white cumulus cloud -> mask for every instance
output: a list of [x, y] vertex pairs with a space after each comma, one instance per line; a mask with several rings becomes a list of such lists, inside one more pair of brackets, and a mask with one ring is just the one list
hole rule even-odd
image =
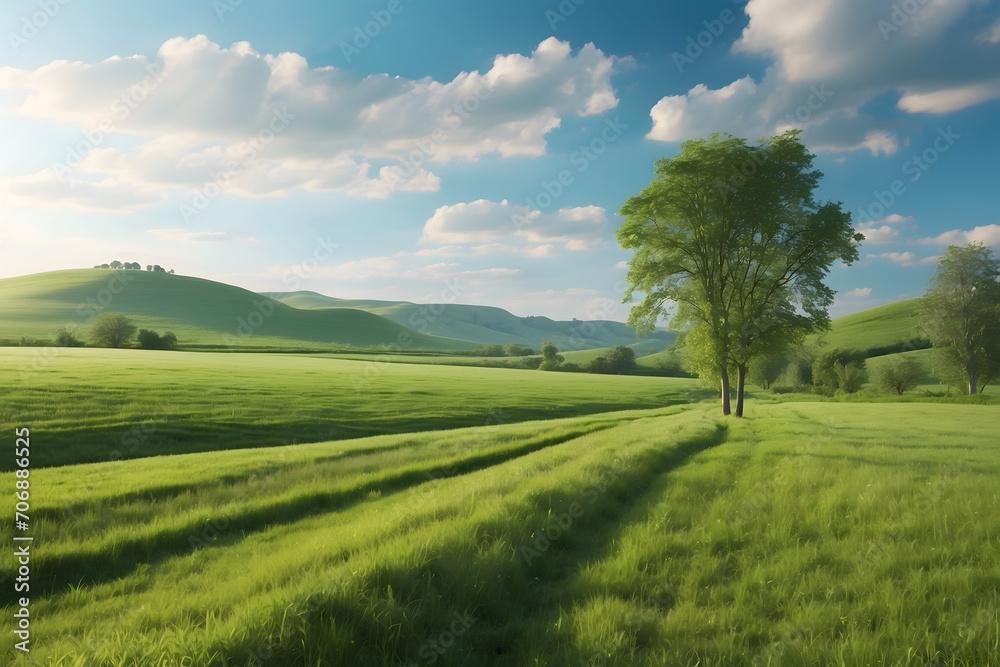
[[941, 246], [952, 245], [964, 245], [971, 242], [978, 242], [988, 246], [1000, 245], [1000, 225], [992, 224], [974, 227], [970, 230], [951, 230], [934, 237], [919, 239], [920, 244]]
[[333, 67], [312, 67], [297, 53], [261, 54], [245, 41], [224, 48], [201, 34], [192, 38], [177, 37], [164, 42], [154, 59], [143, 56], [115, 57], [93, 63], [58, 60], [32, 70], [0, 66], [0, 87], [11, 113], [78, 127], [81, 139], [69, 146], [59, 162], [40, 172], [9, 179], [2, 185], [9, 195], [33, 202], [61, 203], [101, 210], [130, 210], [160, 202], [168, 188], [196, 193], [213, 184], [227, 194], [243, 196], [281, 196], [294, 191], [335, 191], [361, 197], [386, 197], [399, 190], [432, 191], [441, 187], [433, 166], [455, 160], [476, 160], [484, 156], [538, 156], [546, 153], [546, 135], [560, 125], [562, 117], [601, 114], [619, 103], [611, 81], [617, 60], [588, 43], [574, 52], [570, 44], [550, 36], [529, 55], [499, 54], [488, 71], [463, 71], [447, 82], [426, 77], [414, 80], [382, 74], [361, 77]]

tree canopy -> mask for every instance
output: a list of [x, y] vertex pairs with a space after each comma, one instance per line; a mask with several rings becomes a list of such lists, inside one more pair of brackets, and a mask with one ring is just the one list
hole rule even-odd
[[1000, 259], [994, 256], [991, 249], [980, 243], [970, 243], [964, 246], [950, 246], [946, 248], [935, 269], [922, 302], [922, 323], [934, 347], [939, 349], [934, 369], [950, 384], [961, 384], [967, 387], [969, 394], [975, 394], [1000, 375], [1000, 267]]
[[856, 260], [862, 236], [852, 228], [850, 216], [838, 203], [816, 201], [813, 195], [823, 174], [812, 168], [813, 157], [801, 143], [797, 129], [752, 144], [727, 134], [683, 142], [677, 155], [656, 161], [654, 180], [638, 194], [627, 199], [619, 211], [624, 220], [616, 234], [621, 247], [635, 251], [629, 263], [625, 301], [631, 301], [636, 291], [646, 295], [631, 311], [627, 322], [641, 333], [655, 330], [658, 321], [672, 314], [674, 328], [688, 331], [686, 342], [702, 377], [717, 377], [721, 384], [723, 413], [730, 414], [729, 371], [737, 372], [737, 416], [742, 416], [744, 386], [750, 360], [761, 354], [776, 354], [812, 330], [830, 325], [827, 311], [835, 293], [822, 282], [834, 260], [849, 264]]
[[92, 338], [97, 346], [114, 348], [127, 347], [136, 333], [136, 327], [128, 317], [122, 313], [102, 312], [94, 318], [92, 326]]

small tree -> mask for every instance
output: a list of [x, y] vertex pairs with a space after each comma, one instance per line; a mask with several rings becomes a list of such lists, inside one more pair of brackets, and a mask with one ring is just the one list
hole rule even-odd
[[558, 348], [549, 341], [544, 341], [541, 350], [543, 359], [538, 369], [549, 371], [558, 370], [560, 365], [565, 359], [562, 355], [558, 353]]
[[837, 379], [837, 383], [840, 390], [849, 394], [857, 392], [865, 382], [865, 372], [861, 365], [854, 363], [845, 364], [838, 361], [833, 368]]
[[872, 363], [873, 373], [873, 381], [878, 389], [887, 392], [894, 391], [899, 395], [912, 388], [917, 384], [923, 372], [920, 366], [914, 359], [905, 356], [893, 355], [885, 359]]
[[515, 343], [508, 343], [503, 346], [504, 355], [512, 357], [528, 356], [534, 354], [534, 352], [529, 346]]
[[935, 348], [939, 348], [934, 371], [954, 385], [959, 377], [970, 395], [975, 394], [988, 383], [1000, 376], [1000, 266], [1000, 259], [994, 257], [991, 249], [980, 243], [970, 243], [964, 246], [948, 246], [938, 263], [922, 302], [922, 324]]
[[755, 358], [749, 363], [748, 376], [747, 378], [750, 383], [759, 385], [762, 389], [767, 390], [779, 378], [786, 368], [787, 364], [784, 360], [776, 356], [760, 356]]
[[836, 365], [845, 366], [853, 365], [859, 368], [863, 368], [865, 364], [865, 358], [863, 353], [859, 351], [835, 348], [818, 355], [815, 360], [812, 367], [812, 381], [815, 386], [827, 387], [831, 391], [840, 384], [836, 369]]
[[128, 345], [136, 332], [136, 327], [128, 317], [121, 313], [114, 313], [102, 312], [95, 317], [92, 327], [92, 338], [98, 347], [120, 348]]

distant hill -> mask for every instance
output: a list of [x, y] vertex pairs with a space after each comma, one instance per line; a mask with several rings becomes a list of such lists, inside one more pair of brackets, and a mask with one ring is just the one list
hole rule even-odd
[[[820, 336], [830, 348], [837, 347], [846, 349], [863, 350], [881, 346], [889, 346], [908, 340], [918, 335], [920, 297], [883, 305], [832, 319], [830, 331], [824, 333]], [[817, 340], [815, 334], [812, 339]]]
[[[52, 340], [58, 328], [67, 328], [81, 339], [87, 335], [90, 321], [100, 310], [128, 313], [138, 327], [175, 333], [181, 345], [290, 348], [321, 344], [335, 344], [365, 347], [396, 343], [400, 334], [408, 333], [403, 326], [372, 313], [356, 309], [302, 310], [241, 288], [200, 278], [134, 270], [80, 269], [48, 272], [0, 280], [0, 340], [40, 339]], [[463, 349], [473, 347], [471, 343], [412, 332], [412, 347], [423, 349]]]
[[287, 292], [262, 293], [288, 305], [303, 309], [360, 309], [383, 317], [403, 326], [440, 337], [465, 340], [479, 344], [512, 342], [528, 345], [537, 351], [543, 341], [549, 340], [562, 350], [577, 350], [610, 347], [616, 345], [629, 345], [644, 350], [651, 346], [662, 349], [674, 340], [676, 334], [660, 331], [637, 340], [634, 329], [622, 323], [610, 321], [558, 321], [543, 317], [519, 317], [498, 307], [454, 304], [419, 304], [397, 301], [357, 300], [338, 299], [309, 291]]

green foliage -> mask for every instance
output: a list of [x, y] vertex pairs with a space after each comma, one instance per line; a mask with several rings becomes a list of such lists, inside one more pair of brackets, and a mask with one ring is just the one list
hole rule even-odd
[[636, 367], [634, 350], [626, 346], [618, 345], [611, 348], [608, 352], [593, 359], [589, 362], [586, 368], [587, 372], [591, 373], [606, 374], [625, 374], [632, 370]]
[[559, 354], [558, 348], [549, 341], [544, 341], [541, 348], [542, 356], [542, 361], [539, 366], [539, 370], [548, 371], [558, 370], [560, 366], [565, 359], [563, 355]]
[[915, 387], [923, 375], [924, 371], [916, 360], [906, 356], [893, 355], [885, 359], [871, 362], [872, 372], [872, 379], [877, 389], [887, 392], [894, 392], [898, 395], [902, 395], [906, 391]]
[[759, 385], [763, 390], [768, 390], [775, 381], [777, 381], [785, 370], [788, 364], [784, 359], [776, 356], [758, 356], [751, 361], [748, 370], [747, 380], [752, 384]]
[[70, 332], [64, 328], [57, 332], [55, 340], [56, 345], [60, 347], [81, 347], [85, 345], [84, 341], [79, 340]]
[[171, 332], [165, 333], [162, 337], [155, 332], [145, 329], [140, 329], [137, 338], [138, 345], [141, 349], [156, 350], [175, 350], [177, 345], [177, 337]]
[[[819, 203], [812, 198], [822, 174], [812, 168], [813, 157], [798, 140], [797, 129], [750, 146], [743, 140], [727, 135], [683, 142], [676, 156], [656, 161], [655, 180], [620, 208], [623, 223], [616, 234], [622, 247], [635, 250], [628, 267], [626, 301], [638, 291], [646, 294], [640, 303], [632, 308], [628, 322], [640, 332], [655, 330], [655, 323], [676, 303], [673, 328], [688, 330], [692, 361], [703, 377], [714, 374], [728, 388], [728, 366], [740, 369], [736, 414], [741, 415], [744, 372], [755, 355], [774, 354], [801, 340], [807, 331], [828, 326], [833, 292], [822, 282], [832, 262], [839, 260], [849, 264], [858, 258], [857, 245], [864, 238], [851, 227], [849, 214], [836, 203]], [[728, 389], [723, 389], [723, 412], [728, 412]]]
[[981, 388], [1000, 377], [1000, 270], [1000, 259], [993, 255], [992, 249], [980, 243], [970, 243], [964, 246], [948, 246], [938, 263], [922, 302], [923, 326], [934, 346], [945, 350], [936, 358], [936, 371], [954, 384], [963, 383], [969, 394], [975, 394]]
[[835, 389], [841, 385], [835, 368], [837, 365], [864, 368], [866, 362], [863, 352], [856, 350], [835, 348], [818, 354], [812, 366], [812, 381], [815, 386], [827, 388], [831, 390]]
[[495, 357], [510, 356], [505, 354], [505, 351], [503, 346], [499, 344], [484, 344], [476, 347], [469, 353], [475, 356]]
[[529, 356], [535, 354], [534, 350], [526, 345], [515, 343], [508, 343], [503, 346], [503, 352], [506, 356], [513, 357]]
[[136, 327], [131, 320], [123, 313], [102, 312], [97, 315], [92, 322], [91, 335], [96, 346], [114, 348], [128, 347], [136, 333]]
[[859, 391], [866, 380], [865, 372], [863, 366], [857, 363], [852, 363], [846, 364], [838, 362], [833, 365], [833, 370], [835, 374], [838, 389], [844, 393], [851, 394]]

